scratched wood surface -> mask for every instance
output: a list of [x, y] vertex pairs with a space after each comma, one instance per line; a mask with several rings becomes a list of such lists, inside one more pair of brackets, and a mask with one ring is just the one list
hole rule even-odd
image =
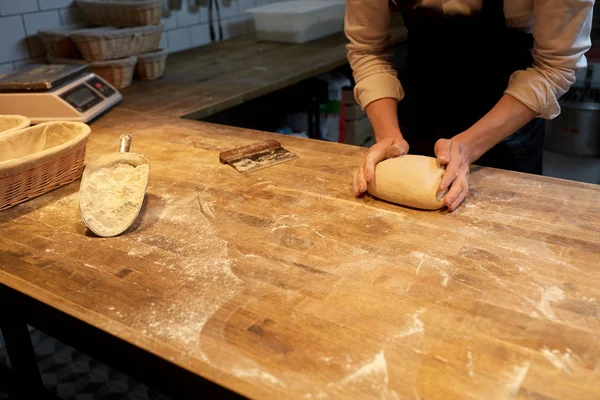
[[244, 175], [218, 161], [218, 152], [275, 136], [270, 134], [116, 109], [93, 124], [87, 159], [116, 149], [120, 133], [133, 134], [132, 151], [144, 154], [152, 165], [146, 204], [133, 229], [118, 238], [102, 239], [89, 235], [79, 216], [77, 202], [78, 182], [0, 214], [0, 282], [246, 396], [258, 398], [489, 399], [600, 399], [600, 186], [475, 167], [468, 201], [455, 213], [415, 211], [368, 198], [354, 199], [350, 191], [351, 175], [365, 149], [343, 145], [277, 136], [299, 159]]
[[[304, 80], [330, 71], [347, 63], [345, 46], [348, 41], [342, 32], [317, 40], [302, 44], [290, 44], [270, 42], [260, 42], [252, 35], [229, 40], [180, 52], [169, 56], [164, 77], [155, 81], [136, 81], [128, 88], [121, 90], [123, 97], [122, 108], [171, 116], [198, 120], [253, 99], [300, 82]], [[391, 30], [392, 43], [398, 43], [407, 38], [407, 31], [399, 18], [399, 13], [394, 13], [394, 26]]]

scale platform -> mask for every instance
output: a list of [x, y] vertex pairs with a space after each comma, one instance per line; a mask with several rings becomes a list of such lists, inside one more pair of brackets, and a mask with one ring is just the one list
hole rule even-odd
[[90, 72], [87, 65], [54, 65], [31, 65], [20, 70], [0, 77], [0, 114], [15, 114], [27, 116], [33, 124], [48, 121], [71, 121], [88, 122], [116, 104], [122, 99], [122, 95], [111, 85], [95, 74]]

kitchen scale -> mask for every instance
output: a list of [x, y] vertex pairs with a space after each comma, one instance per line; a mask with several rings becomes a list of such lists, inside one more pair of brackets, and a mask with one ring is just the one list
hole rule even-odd
[[113, 106], [122, 99], [121, 94], [111, 85], [95, 74], [90, 72], [87, 65], [30, 65], [20, 70], [0, 77], [0, 114], [15, 115], [22, 115], [28, 117], [33, 124], [48, 121], [69, 121], [88, 122]]

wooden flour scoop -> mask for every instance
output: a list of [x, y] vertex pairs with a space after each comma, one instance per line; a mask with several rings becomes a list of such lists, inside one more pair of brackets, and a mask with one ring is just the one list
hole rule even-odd
[[90, 162], [84, 170], [80, 187], [79, 202], [82, 219], [88, 228], [97, 235], [101, 237], [110, 237], [118, 235], [127, 230], [135, 221], [141, 209], [146, 192], [149, 175], [149, 161], [139, 154], [129, 153], [132, 137], [128, 133], [120, 136], [119, 152], [105, 154]]
[[261, 142], [246, 146], [241, 147], [223, 152], [219, 153], [219, 159], [221, 163], [230, 165], [238, 171], [242, 173], [247, 173], [285, 162], [293, 159], [298, 158], [295, 154], [283, 148], [279, 142], [275, 140], [268, 140]]

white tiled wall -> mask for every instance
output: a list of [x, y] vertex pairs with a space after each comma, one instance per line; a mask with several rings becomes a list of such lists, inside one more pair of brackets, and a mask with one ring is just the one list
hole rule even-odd
[[[40, 29], [44, 29], [82, 22], [82, 15], [73, 0], [0, 0], [0, 75], [34, 62], [44, 62], [44, 48], [36, 33]], [[182, 0], [182, 10], [171, 11], [171, 15], [164, 19], [165, 29], [161, 42], [161, 47], [165, 47], [174, 52], [210, 43], [208, 20], [208, 0]], [[246, 13], [247, 9], [279, 0], [219, 0], [220, 10], [224, 38], [229, 38], [249, 33], [252, 29], [252, 21]]]

